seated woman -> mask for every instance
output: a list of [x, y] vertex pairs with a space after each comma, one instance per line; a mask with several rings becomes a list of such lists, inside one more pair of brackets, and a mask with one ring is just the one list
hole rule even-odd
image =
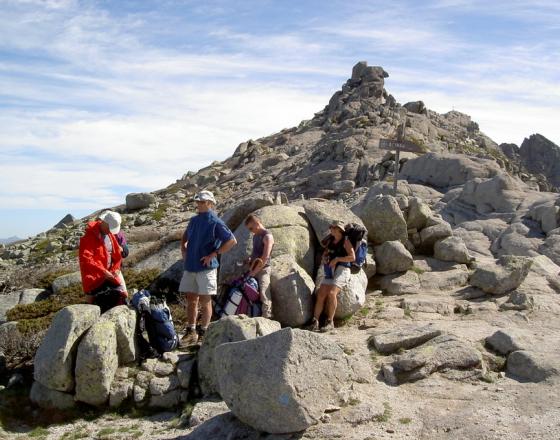
[[350, 268], [351, 264], [355, 259], [355, 255], [354, 248], [345, 234], [345, 227], [344, 222], [336, 221], [329, 226], [330, 234], [320, 243], [324, 246], [323, 259], [323, 266], [325, 275], [317, 291], [317, 296], [314, 311], [314, 315], [310, 329], [313, 331], [319, 331], [319, 320], [324, 310], [327, 316], [327, 321], [320, 331], [325, 332], [330, 331], [334, 329], [334, 317], [337, 306], [337, 295], [346, 285], [349, 282], [351, 273]]

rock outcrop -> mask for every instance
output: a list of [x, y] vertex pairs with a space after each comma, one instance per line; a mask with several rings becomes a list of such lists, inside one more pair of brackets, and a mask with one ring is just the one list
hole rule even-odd
[[220, 357], [216, 358], [216, 348], [224, 343], [237, 342], [256, 338], [267, 335], [281, 328], [279, 322], [261, 318], [248, 318], [244, 316], [230, 316], [222, 319], [211, 324], [198, 354], [198, 369], [200, 386], [204, 395], [219, 394], [219, 387], [216, 376], [216, 369], [221, 363]]
[[44, 386], [53, 390], [65, 392], [73, 391], [75, 385], [73, 374], [74, 358], [80, 339], [98, 319], [101, 313], [98, 306], [81, 304], [66, 307], [57, 313], [42, 342], [37, 351], [34, 362], [34, 378]]
[[221, 360], [217, 373], [221, 395], [228, 406], [241, 421], [260, 431], [279, 434], [302, 431], [317, 423], [329, 405], [339, 405], [339, 392], [351, 384], [350, 367], [341, 348], [323, 336], [300, 330], [293, 330], [288, 328], [273, 333], [267, 336], [243, 342], [223, 344], [216, 348], [216, 354]]

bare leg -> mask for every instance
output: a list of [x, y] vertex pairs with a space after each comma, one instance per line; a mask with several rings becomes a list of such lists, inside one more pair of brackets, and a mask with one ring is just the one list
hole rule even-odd
[[212, 316], [212, 296], [208, 295], [199, 295], [199, 301], [201, 308], [201, 321], [200, 323], [202, 328], [205, 329], [209, 326]]
[[314, 308], [314, 317], [317, 321], [319, 320], [324, 308], [327, 290], [328, 286], [321, 285], [318, 290], [317, 293], [317, 297]]
[[337, 306], [337, 296], [341, 289], [335, 286], [330, 286], [326, 296], [327, 297], [326, 304], [326, 312], [328, 321], [331, 322], [335, 319], [334, 318]]
[[192, 293], [186, 293], [187, 303], [187, 319], [189, 328], [195, 327], [197, 322], [198, 309], [199, 299], [199, 295]]

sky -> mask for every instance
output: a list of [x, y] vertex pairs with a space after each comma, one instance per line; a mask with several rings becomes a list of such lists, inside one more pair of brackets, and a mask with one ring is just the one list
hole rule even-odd
[[153, 190], [167, 186], [186, 173], [230, 156], [239, 143], [264, 136], [298, 124], [322, 109], [350, 75], [353, 64], [361, 60], [384, 67], [389, 74], [385, 87], [400, 103], [422, 99], [429, 108], [443, 113], [453, 109], [468, 113], [494, 141], [520, 144], [529, 134], [540, 133], [560, 145], [560, 3], [556, 0], [429, 0], [355, 1], [337, 0], [156, 0], [152, 1], [0, 0], [0, 238], [15, 235], [23, 237], [48, 229], [67, 213], [80, 217], [95, 210], [123, 203], [126, 193]]

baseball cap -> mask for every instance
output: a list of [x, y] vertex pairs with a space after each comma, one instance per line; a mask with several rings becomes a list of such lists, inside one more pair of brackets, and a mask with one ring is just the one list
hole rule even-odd
[[216, 205], [216, 201], [212, 192], [207, 190], [204, 190], [195, 195], [194, 201], [208, 201], [212, 202]]
[[119, 233], [121, 224], [121, 216], [119, 213], [112, 211], [104, 211], [98, 218], [108, 224], [110, 232], [113, 234]]

